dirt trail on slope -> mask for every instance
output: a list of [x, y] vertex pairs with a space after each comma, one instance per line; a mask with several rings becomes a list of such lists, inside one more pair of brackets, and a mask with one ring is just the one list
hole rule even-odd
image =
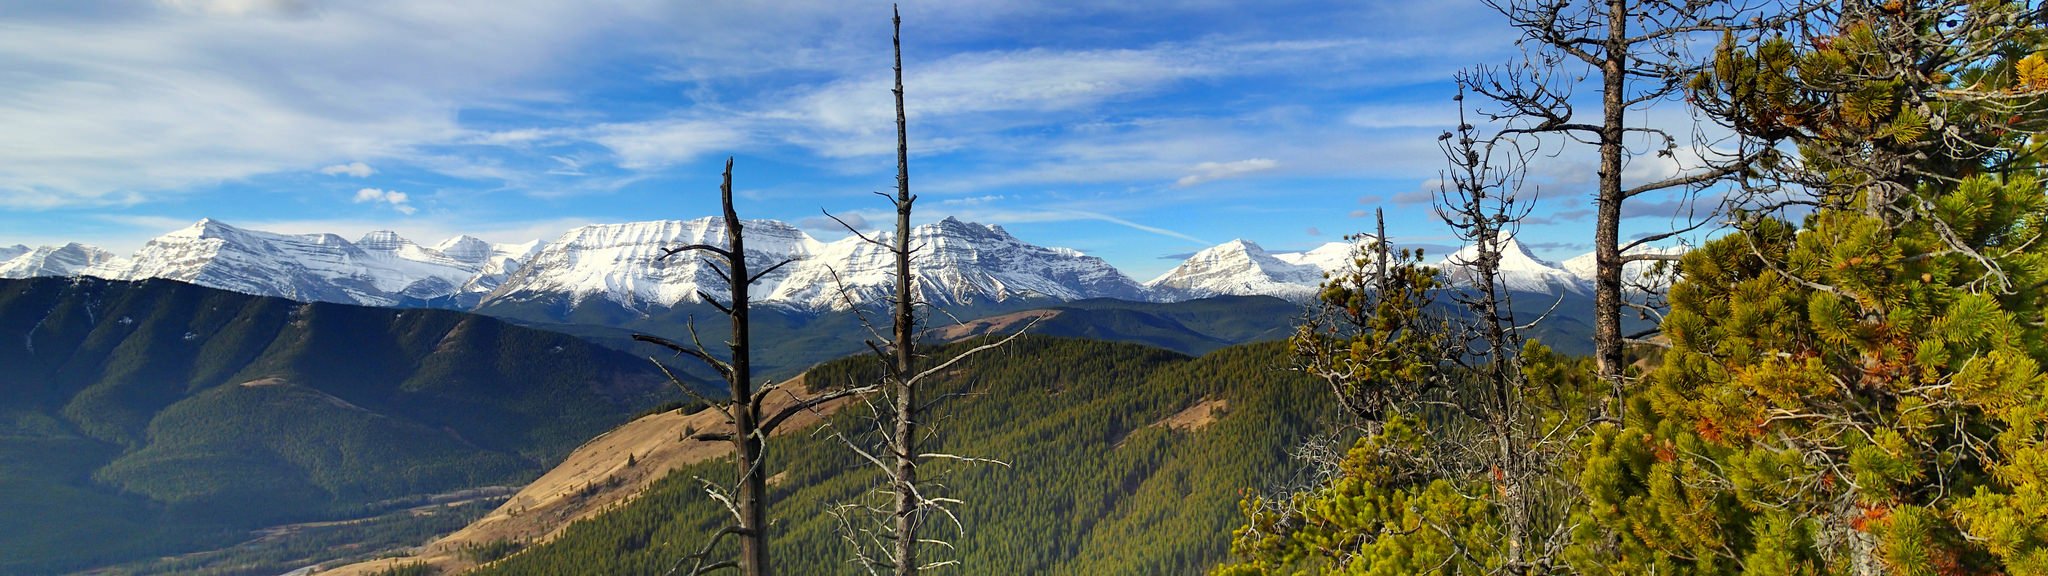
[[1228, 411], [1228, 401], [1220, 399], [1202, 401], [1175, 414], [1150, 425], [1154, 427], [1163, 427], [1178, 431], [1190, 431], [1199, 430], [1212, 424]]
[[[443, 574], [454, 574], [476, 565], [461, 554], [465, 547], [510, 541], [523, 542], [529, 546], [554, 539], [571, 523], [627, 502], [677, 468], [729, 454], [730, 443], [681, 440], [686, 430], [708, 431], [726, 428], [721, 417], [711, 408], [687, 415], [671, 412], [642, 417], [593, 439], [485, 517], [456, 532], [413, 551], [411, 556], [382, 559], [339, 567], [319, 574], [365, 575], [396, 566], [423, 563], [439, 568]], [[807, 411], [793, 416], [776, 431], [778, 436], [808, 428], [854, 400], [849, 397], [824, 404], [814, 413]], [[783, 386], [793, 394], [776, 392], [763, 402], [763, 413], [771, 413], [815, 395], [804, 392], [802, 375]]]
[[933, 327], [934, 337], [941, 342], [954, 342], [982, 335], [997, 334], [1006, 334], [1027, 325], [1032, 322], [1051, 318], [1061, 314], [1061, 310], [1045, 309], [1038, 309], [1011, 313], [946, 325]]

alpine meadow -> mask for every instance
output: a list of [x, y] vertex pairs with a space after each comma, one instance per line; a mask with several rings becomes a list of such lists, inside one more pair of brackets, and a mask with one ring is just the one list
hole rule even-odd
[[2038, 0], [1514, 0], [1057, 3], [1038, 0], [839, 2], [168, 0], [0, 3], [0, 537], [0, 575], [871, 575], [1537, 575], [2048, 576], [2048, 5]]

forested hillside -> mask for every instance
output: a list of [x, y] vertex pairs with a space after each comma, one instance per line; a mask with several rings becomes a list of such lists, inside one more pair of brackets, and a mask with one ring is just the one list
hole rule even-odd
[[[958, 509], [964, 533], [954, 536], [950, 525], [932, 528], [934, 537], [953, 539], [964, 572], [1034, 574], [1165, 574], [1199, 572], [1225, 558], [1242, 488], [1278, 486], [1297, 475], [1288, 453], [1310, 435], [1327, 430], [1334, 414], [1322, 388], [1284, 369], [1285, 349], [1276, 342], [1228, 348], [1197, 358], [1137, 345], [1031, 336], [970, 360], [934, 388], [934, 394], [973, 392], [942, 409], [935, 451], [998, 459], [1008, 464], [928, 465], [950, 497], [966, 501]], [[694, 551], [723, 515], [693, 477], [723, 477], [725, 463], [714, 462], [677, 472], [619, 510], [574, 525], [560, 538], [485, 568], [487, 574], [660, 574]], [[831, 436], [798, 432], [771, 443], [773, 538], [780, 570], [792, 574], [855, 574], [832, 509], [872, 487], [879, 476]], [[815, 387], [873, 380], [877, 367], [871, 358], [859, 357], [821, 365], [806, 378]], [[852, 408], [830, 421], [845, 430], [865, 411]], [[935, 353], [941, 358], [961, 351], [962, 343]]]
[[562, 335], [512, 326], [489, 318], [445, 311], [380, 309], [249, 296], [161, 280], [130, 283], [83, 278], [0, 281], [0, 462], [0, 573], [42, 573], [237, 542], [252, 528], [279, 523], [367, 515], [419, 501], [425, 495], [481, 486], [517, 484], [537, 475], [578, 444], [658, 401], [667, 385], [645, 361]]
[[[1034, 333], [1143, 344], [1196, 355], [1230, 345], [1285, 339], [1303, 309], [1299, 304], [1269, 296], [1223, 296], [1168, 303], [1137, 302], [1111, 299], [1092, 299], [1067, 302], [1039, 299], [949, 307], [933, 322], [942, 331], [957, 320], [968, 321], [1034, 309], [1077, 313], [1052, 315], [1033, 329]], [[478, 312], [538, 328], [565, 333], [630, 352], [653, 353], [660, 349], [636, 343], [630, 337], [635, 332], [686, 341], [691, 321], [702, 334], [721, 334], [730, 330], [722, 314], [708, 305], [690, 304], [636, 311], [603, 301], [590, 301], [574, 307], [544, 301], [499, 303], [483, 306]], [[811, 311], [765, 305], [754, 311], [752, 326], [757, 338], [756, 368], [774, 377], [788, 377], [819, 363], [866, 350], [860, 316], [850, 311]], [[877, 308], [862, 311], [872, 319], [887, 316]], [[678, 364], [679, 369], [698, 370], [694, 364]], [[707, 379], [716, 376], [704, 371], [698, 375]]]

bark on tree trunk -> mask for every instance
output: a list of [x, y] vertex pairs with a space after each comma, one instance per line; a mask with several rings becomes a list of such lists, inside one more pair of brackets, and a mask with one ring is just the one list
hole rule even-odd
[[1602, 120], [1599, 152], [1600, 164], [1595, 245], [1596, 272], [1595, 277], [1595, 354], [1599, 377], [1609, 382], [1613, 392], [1611, 414], [1619, 420], [1625, 417], [1623, 370], [1625, 358], [1620, 319], [1622, 304], [1622, 261], [1619, 249], [1619, 224], [1624, 197], [1621, 178], [1625, 111], [1624, 101], [1629, 50], [1627, 44], [1627, 0], [1607, 0], [1608, 34], [1601, 67], [1602, 85]]
[[894, 514], [895, 532], [895, 574], [906, 576], [916, 573], [918, 568], [917, 552], [918, 504], [915, 493], [917, 478], [917, 389], [910, 380], [913, 374], [915, 314], [910, 259], [910, 216], [915, 198], [910, 194], [907, 152], [907, 121], [905, 112], [900, 32], [901, 23], [900, 12], [892, 7], [895, 87], [893, 91], [896, 105], [898, 174], [897, 180], [895, 252], [896, 292], [894, 300], [894, 338], [896, 395], [894, 436], [896, 440], [895, 473], [897, 483]]
[[751, 377], [749, 314], [749, 273], [746, 267], [743, 226], [733, 207], [731, 178], [732, 160], [728, 159], [722, 179], [721, 192], [726, 227], [732, 330], [731, 387], [735, 433], [733, 439], [742, 475], [737, 497], [740, 514], [742, 571], [749, 576], [766, 576], [772, 573], [767, 549], [765, 488], [762, 435], [758, 433], [759, 417], [751, 400], [753, 396]]

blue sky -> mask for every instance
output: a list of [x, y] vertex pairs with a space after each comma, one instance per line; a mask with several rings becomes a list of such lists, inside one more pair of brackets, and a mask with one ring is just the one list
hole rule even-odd
[[[887, 206], [871, 194], [894, 186], [893, 112], [888, 91], [888, 3], [624, 0], [593, 6], [561, 1], [87, 0], [62, 3], [0, 0], [0, 245], [84, 241], [126, 254], [150, 238], [207, 216], [250, 229], [354, 235], [387, 228], [428, 244], [461, 232], [501, 242], [547, 239], [580, 224], [706, 216], [715, 212], [718, 166], [732, 154], [742, 215], [798, 222], [823, 240], [841, 236], [819, 210], [882, 222]], [[1451, 243], [1425, 200], [1442, 163], [1435, 136], [1454, 123], [1452, 73], [1517, 55], [1502, 19], [1475, 0], [1412, 2], [1036, 2], [965, 0], [903, 4], [913, 180], [920, 222], [948, 216], [1001, 225], [1028, 241], [1098, 254], [1143, 281], [1173, 266], [1180, 255], [1240, 237], [1276, 250], [1304, 249], [1368, 228], [1370, 209], [1384, 207], [1393, 236], [1420, 244]], [[1586, 252], [1591, 162], [1577, 151], [1544, 160], [1531, 180], [1545, 187], [1523, 239], [1553, 260]], [[1645, 211], [1631, 230], [1669, 228], [1671, 218]], [[1647, 161], [1630, 174], [1668, 170]]]

